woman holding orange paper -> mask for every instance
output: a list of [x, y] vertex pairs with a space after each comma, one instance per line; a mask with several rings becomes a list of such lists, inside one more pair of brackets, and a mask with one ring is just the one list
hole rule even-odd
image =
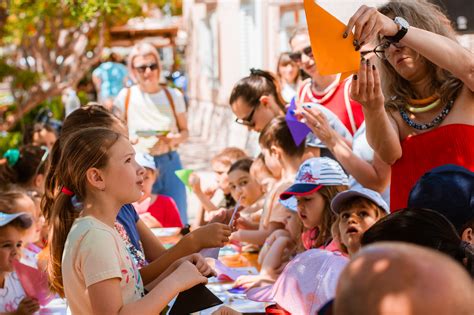
[[297, 94], [298, 103], [315, 103], [323, 105], [337, 115], [340, 120], [351, 133], [353, 135], [358, 129], [364, 120], [362, 109], [360, 104], [350, 99], [349, 94], [350, 84], [351, 80], [340, 80], [340, 74], [334, 75], [321, 75], [318, 70], [317, 66], [313, 57], [308, 31], [306, 28], [296, 30], [290, 39], [290, 44], [292, 51], [290, 58], [306, 73], [311, 77], [301, 84]]
[[368, 141], [378, 155], [387, 163], [392, 165], [391, 192], [391, 211], [406, 207], [409, 192], [417, 180], [427, 171], [435, 167], [446, 164], [457, 164], [474, 171], [474, 75], [474, 55], [456, 42], [455, 35], [447, 17], [435, 5], [423, 0], [409, 2], [393, 1], [378, 9], [363, 6], [351, 17], [344, 37], [354, 28], [355, 46], [377, 40], [381, 43], [373, 50], [381, 60], [379, 68], [368, 60], [362, 60], [360, 70], [353, 78], [351, 97], [362, 104], [366, 120]]

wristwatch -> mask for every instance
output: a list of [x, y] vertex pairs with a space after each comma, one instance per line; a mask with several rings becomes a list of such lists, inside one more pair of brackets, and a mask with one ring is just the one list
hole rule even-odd
[[392, 43], [398, 43], [406, 34], [410, 25], [409, 24], [404, 18], [400, 17], [395, 17], [393, 21], [398, 27], [398, 32], [393, 36], [385, 36], [385, 39]]

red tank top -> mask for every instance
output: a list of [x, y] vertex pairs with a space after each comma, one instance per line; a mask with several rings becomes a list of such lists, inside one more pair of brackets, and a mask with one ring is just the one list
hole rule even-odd
[[298, 98], [299, 102], [307, 102], [318, 103], [326, 107], [339, 117], [341, 121], [351, 133], [353, 135], [357, 130], [364, 120], [364, 117], [361, 106], [358, 102], [351, 100], [349, 96], [350, 90], [351, 80], [348, 78], [339, 83], [332, 88], [329, 89], [326, 93], [319, 95], [313, 92], [311, 88], [312, 81], [310, 80], [305, 81], [301, 86], [298, 92]]
[[408, 197], [411, 190], [421, 176], [433, 168], [447, 164], [454, 164], [462, 166], [474, 172], [474, 126], [462, 124], [451, 124], [436, 128], [428, 132], [414, 136], [408, 137], [401, 142], [402, 150], [402, 157], [393, 164], [391, 170], [390, 203], [391, 212], [403, 208], [407, 206]]

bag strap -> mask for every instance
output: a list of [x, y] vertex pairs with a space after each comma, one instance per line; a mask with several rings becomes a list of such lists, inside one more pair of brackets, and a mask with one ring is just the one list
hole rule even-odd
[[130, 101], [131, 91], [131, 87], [127, 88], [127, 92], [125, 100], [125, 104], [124, 105], [125, 107], [124, 120], [127, 125], [128, 119], [128, 110]]
[[[173, 114], [179, 132], [180, 131], [181, 131], [178, 121], [177, 112], [176, 114], [175, 104], [170, 92], [169, 91], [166, 85], [161, 85], [164, 91], [168, 101], [172, 109]], [[127, 88], [127, 92], [125, 100], [125, 109], [124, 118], [126, 124], [128, 121], [128, 111], [130, 102], [131, 92], [131, 88]]]
[[180, 133], [181, 129], [178, 122], [178, 119], [175, 107], [175, 104], [170, 92], [167, 87], [166, 85], [162, 85], [162, 87], [165, 93], [169, 103], [172, 109], [174, 117], [176, 122], [176, 125]]

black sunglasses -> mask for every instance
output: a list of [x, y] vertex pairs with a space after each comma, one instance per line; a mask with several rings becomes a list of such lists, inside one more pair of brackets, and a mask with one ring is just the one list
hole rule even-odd
[[255, 123], [253, 121], [253, 117], [256, 110], [260, 103], [258, 103], [252, 110], [247, 117], [243, 119], [237, 118], [235, 120], [236, 123], [250, 127], [254, 127], [255, 125]]
[[311, 46], [307, 46], [300, 51], [293, 52], [289, 54], [289, 58], [294, 62], [301, 62], [302, 57], [302, 53], [310, 58], [313, 58], [313, 55]]
[[151, 64], [145, 65], [134, 67], [139, 73], [144, 73], [148, 68], [152, 71], [153, 71], [158, 69], [158, 65], [157, 63], [153, 63]]

